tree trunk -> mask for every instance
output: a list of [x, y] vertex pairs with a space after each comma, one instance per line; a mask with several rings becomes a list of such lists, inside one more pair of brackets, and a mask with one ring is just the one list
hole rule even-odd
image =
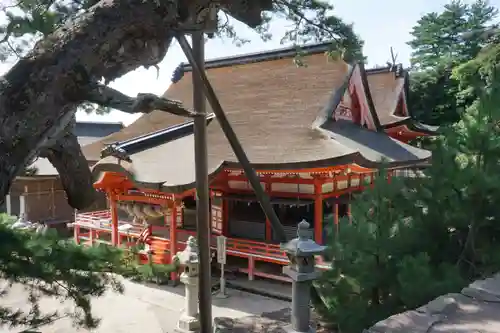
[[[186, 1], [176, 0], [103, 0], [83, 14], [67, 22], [47, 38], [37, 43], [32, 51], [24, 58], [20, 59], [0, 81], [0, 205], [9, 190], [12, 180], [25, 167], [29, 160], [38, 155], [42, 149], [50, 148], [47, 156], [60, 173], [71, 204], [74, 208], [83, 209], [93, 201], [93, 190], [84, 190], [82, 186], [91, 189], [90, 173], [75, 138], [68, 134], [60, 134], [73, 117], [75, 108], [97, 89], [98, 82], [102, 79], [109, 82], [141, 66], [154, 66], [165, 57], [173, 31], [192, 29], [200, 10], [207, 7], [209, 0]], [[271, 0], [250, 2], [243, 0], [223, 0], [220, 5], [232, 15], [254, 26], [260, 23], [261, 8], [270, 9]]]
[[[42, 152], [41, 156], [46, 157], [58, 171], [62, 184], [65, 189], [68, 196], [68, 203], [73, 207], [89, 207], [95, 200], [95, 192], [92, 185], [92, 178], [88, 163], [82, 152], [76, 136], [73, 134], [73, 130], [75, 122], [73, 121], [70, 125], [65, 128], [54, 143], [49, 148]], [[67, 170], [71, 171], [69, 174]]]

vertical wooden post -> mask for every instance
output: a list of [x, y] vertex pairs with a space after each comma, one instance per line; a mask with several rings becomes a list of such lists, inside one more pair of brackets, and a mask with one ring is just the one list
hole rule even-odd
[[[199, 272], [198, 276], [199, 286], [199, 311], [200, 329], [203, 333], [212, 331], [212, 297], [211, 290], [212, 286], [210, 260], [210, 246], [211, 234], [209, 210], [209, 197], [208, 164], [206, 136], [206, 117], [194, 117], [194, 138], [195, 166], [197, 213], [197, 238], [199, 249]], [[226, 135], [227, 124], [220, 121], [225, 116], [205, 73], [204, 44], [204, 35], [201, 30], [191, 33], [192, 49], [183, 33], [176, 36], [182, 49], [193, 68], [192, 82], [193, 86], [193, 108], [200, 114], [206, 113], [206, 93], [211, 101], [212, 109], [215, 113], [224, 132]], [[241, 162], [237, 152], [235, 157]]]
[[118, 225], [118, 217], [116, 200], [112, 194], [109, 194], [110, 205], [111, 215], [111, 235], [112, 245], [114, 246], [118, 246], [120, 242], [119, 240]]
[[319, 244], [323, 244], [323, 238], [322, 240], [323, 232], [323, 211], [322, 188], [322, 184], [319, 179], [315, 179], [314, 184], [314, 191], [315, 195], [314, 204], [314, 237], [315, 241]]
[[[272, 239], [272, 228], [271, 223], [268, 217], [266, 215], [265, 228], [265, 235], [266, 241], [271, 241]], [[265, 191], [267, 194], [269, 196], [271, 192], [271, 185], [269, 177], [266, 177], [265, 182]]]
[[[175, 201], [175, 197], [173, 197], [174, 202], [170, 216], [170, 230], [169, 228], [170, 236], [170, 262], [173, 263], [173, 258], [177, 252], [177, 207]], [[171, 276], [171, 280], [176, 282], [177, 278], [177, 273], [172, 271]]]

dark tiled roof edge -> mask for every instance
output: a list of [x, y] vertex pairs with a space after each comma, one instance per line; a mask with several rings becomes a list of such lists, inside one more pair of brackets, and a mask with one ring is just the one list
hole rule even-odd
[[[150, 133], [114, 143], [116, 146], [125, 150], [127, 154], [133, 154], [168, 142], [193, 133], [194, 125], [194, 121], [191, 120], [180, 124], [175, 125]], [[214, 113], [207, 115], [207, 125], [215, 118]]]
[[123, 123], [119, 122], [105, 122], [83, 121], [77, 121], [73, 128], [73, 133], [78, 137], [90, 137], [101, 138], [122, 130], [124, 127]]
[[88, 125], [105, 126], [124, 126], [122, 122], [107, 122], [101, 121], [103, 122], [97, 121], [78, 121], [77, 119], [76, 124]]
[[404, 125], [408, 126], [409, 129], [415, 131], [423, 132], [430, 135], [437, 135], [439, 130], [439, 126], [435, 126], [423, 124], [410, 117], [407, 118], [399, 121], [384, 125], [382, 128], [387, 129], [399, 126]]

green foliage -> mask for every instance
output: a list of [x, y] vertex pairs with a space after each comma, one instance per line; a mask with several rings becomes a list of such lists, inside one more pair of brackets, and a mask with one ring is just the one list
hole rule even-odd
[[479, 0], [470, 5], [465, 4], [461, 1], [454, 1], [444, 6], [444, 10], [440, 13], [431, 12], [425, 15], [419, 20], [411, 33], [413, 39], [408, 43], [413, 49], [411, 62], [413, 66], [422, 69], [432, 69], [436, 65], [444, 62], [459, 63], [470, 60], [475, 57], [484, 46], [485, 42], [482, 38], [478, 38], [497, 15], [498, 11], [486, 1]]
[[[31, 326], [44, 324], [63, 315], [68, 315], [74, 318], [75, 324], [91, 328], [96, 326], [99, 320], [93, 316], [90, 310], [90, 298], [102, 296], [109, 289], [121, 292], [123, 288], [113, 273], [116, 267], [120, 267], [121, 250], [107, 247], [99, 247], [87, 248], [77, 245], [72, 241], [58, 238], [55, 234], [50, 232], [46, 235], [41, 235], [31, 231], [11, 229], [11, 218], [2, 215], [0, 226], [0, 267], [1, 277], [4, 282], [2, 292], [5, 296], [14, 289], [18, 292], [18, 286], [22, 285], [27, 293], [27, 303], [30, 307], [28, 311], [1, 306], [0, 311], [0, 325], [14, 326], [21, 325]], [[39, 302], [41, 297], [54, 297], [61, 300], [73, 301], [75, 307], [73, 312], [67, 313], [60, 313], [51, 309], [40, 309]]]
[[119, 273], [123, 276], [133, 281], [140, 282], [147, 282], [159, 284], [166, 284], [170, 279], [170, 273], [179, 271], [180, 267], [179, 261], [174, 259], [173, 264], [154, 264], [150, 257], [147, 264], [141, 264], [139, 258], [140, 250], [136, 247], [132, 248], [124, 251], [122, 259], [121, 271]]
[[9, 215], [4, 213], [0, 213], [0, 224], [5, 224], [9, 225], [13, 224], [16, 220], [15, 217]]
[[445, 6], [441, 13], [428, 13], [421, 18], [411, 32], [413, 39], [408, 43], [412, 48], [412, 56], [411, 61], [413, 69], [410, 86], [409, 107], [419, 121], [433, 125], [441, 125], [454, 123], [460, 120], [460, 114], [474, 99], [456, 99], [459, 91], [459, 83], [452, 75], [452, 70], [456, 66], [473, 59], [484, 46], [492, 42], [490, 36], [485, 36], [484, 32], [496, 16], [498, 11], [486, 1], [479, 0], [469, 5], [456, 0]]
[[373, 189], [365, 192], [355, 198], [352, 209], [354, 219], [352, 225], [343, 220], [336, 242], [331, 247], [334, 259], [334, 269], [324, 275], [317, 288], [322, 298], [314, 299], [324, 317], [336, 323], [341, 332], [357, 332], [392, 314], [419, 306], [444, 293], [457, 291], [471, 281], [500, 271], [500, 213], [497, 207], [500, 200], [500, 61], [500, 49], [497, 44], [489, 46], [482, 50], [476, 58], [457, 67], [453, 72], [453, 77], [458, 83], [459, 90], [458, 97], [473, 100], [462, 115], [458, 123], [443, 128], [443, 135], [433, 142], [433, 164], [425, 172], [425, 177], [409, 179], [393, 179], [390, 185], [383, 177], [379, 176]]
[[324, 273], [316, 288], [322, 297], [322, 302], [316, 302], [320, 313], [328, 320], [336, 324], [340, 332], [357, 332], [394, 313], [418, 306], [435, 296], [455, 290], [463, 285], [457, 267], [446, 262], [434, 262], [425, 245], [421, 240], [422, 236], [417, 219], [409, 218], [402, 206], [407, 206], [410, 195], [406, 184], [402, 180], [393, 178], [389, 187], [387, 183], [387, 177], [382, 170], [376, 179], [374, 187], [357, 196], [353, 202], [352, 213], [354, 218], [351, 225], [347, 219], [341, 220], [339, 235], [331, 247], [334, 262], [332, 270]]
[[458, 82], [451, 78], [452, 69], [446, 65], [436, 64], [435, 68], [419, 71], [412, 72], [410, 78], [410, 93], [408, 101], [408, 107], [414, 117], [422, 123], [432, 125], [441, 125], [452, 124], [459, 120], [461, 107], [462, 103], [457, 103], [456, 95], [458, 91]]
[[174, 264], [159, 264], [150, 263], [146, 264], [137, 266], [137, 275], [131, 278], [135, 281], [148, 282], [156, 283], [161, 285], [166, 284], [170, 279], [170, 273], [178, 271], [178, 267]]

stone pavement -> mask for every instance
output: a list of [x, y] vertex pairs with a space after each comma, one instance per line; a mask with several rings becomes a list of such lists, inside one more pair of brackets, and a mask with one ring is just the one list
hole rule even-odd
[[[178, 319], [184, 306], [184, 286], [170, 287], [147, 286], [124, 280], [125, 294], [110, 293], [93, 301], [93, 311], [102, 321], [99, 327], [91, 332], [98, 333], [132, 333], [136, 332], [159, 333], [173, 333]], [[290, 303], [229, 289], [230, 298], [220, 299], [213, 298], [213, 308], [212, 312], [214, 317], [221, 317], [238, 318], [250, 316], [260, 316], [264, 313], [280, 312], [290, 307]], [[63, 318], [48, 326], [37, 328], [36, 332], [49, 333], [90, 332], [86, 330], [73, 328], [70, 318]], [[0, 297], [0, 305], [6, 305], [21, 308], [25, 307], [26, 294], [21, 286], [14, 286], [9, 295]], [[53, 299], [44, 299], [41, 303], [42, 307], [50, 310], [59, 309], [63, 310], [65, 305]], [[19, 333], [22, 329], [11, 329], [0, 327], [0, 332], [11, 333]]]
[[500, 333], [500, 273], [488, 279], [476, 281], [458, 293], [444, 295], [417, 309], [392, 316], [379, 322], [369, 329], [365, 333], [464, 333]]

